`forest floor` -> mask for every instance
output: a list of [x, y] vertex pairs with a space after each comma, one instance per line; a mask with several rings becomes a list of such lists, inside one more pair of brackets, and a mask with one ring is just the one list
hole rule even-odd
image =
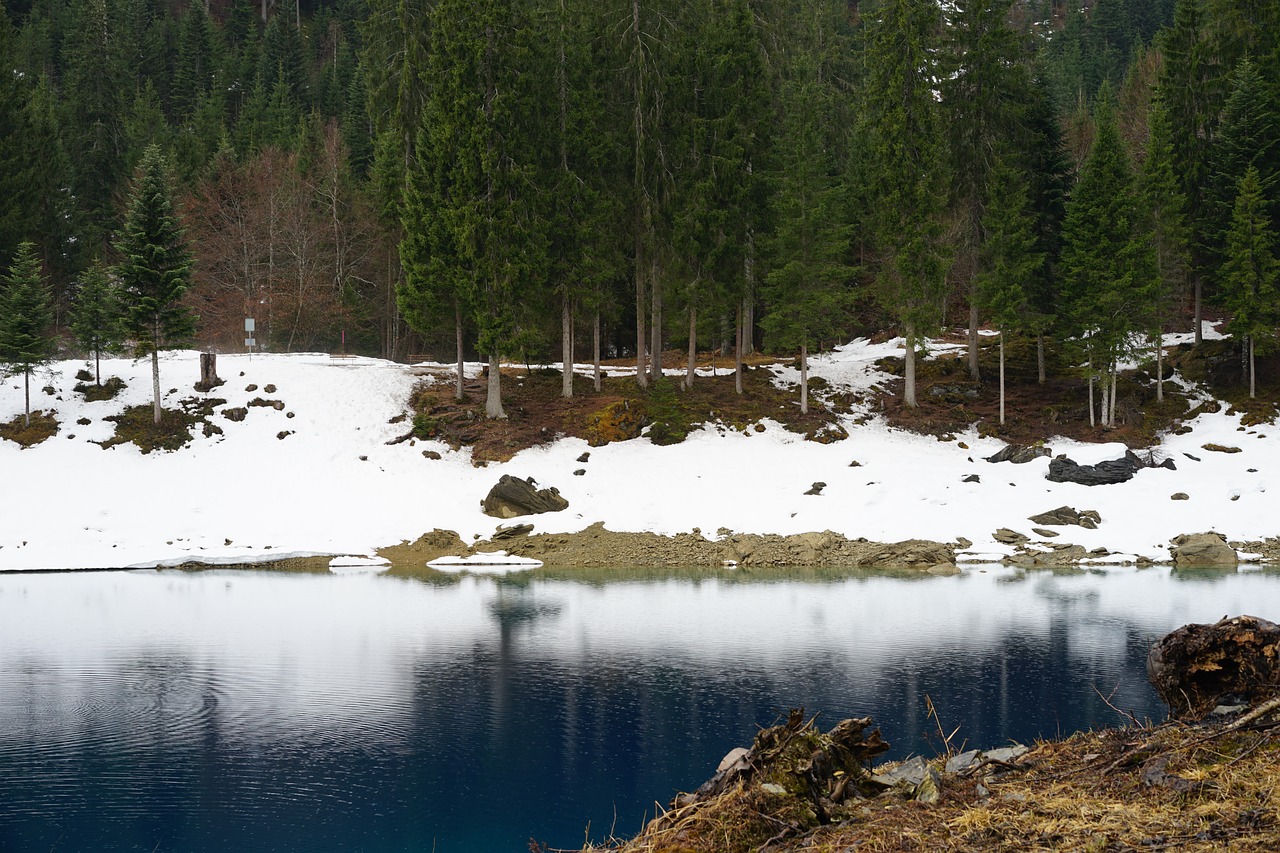
[[[1184, 382], [1166, 381], [1163, 401], [1157, 402], [1153, 363], [1121, 372], [1118, 382], [1116, 427], [1089, 424], [1088, 385], [1080, 370], [1063, 365], [1063, 355], [1052, 348], [1046, 353], [1047, 381], [1038, 383], [1034, 340], [1014, 338], [1006, 348], [1005, 424], [999, 423], [998, 345], [995, 337], [982, 337], [979, 352], [980, 382], [970, 379], [965, 352], [947, 352], [917, 362], [917, 407], [902, 403], [902, 358], [885, 358], [879, 366], [894, 377], [861, 399], [848, 392], [831, 392], [822, 378], [810, 379], [810, 412], [800, 414], [796, 385], [777, 379], [777, 366], [799, 367], [797, 360], [755, 354], [746, 360], [742, 395], [736, 393], [732, 361], [702, 353], [697, 364], [700, 371], [691, 389], [683, 388], [683, 377], [666, 376], [650, 388], [640, 388], [632, 375], [605, 376], [598, 394], [589, 376], [575, 375], [573, 398], [561, 397], [561, 374], [557, 368], [504, 368], [503, 394], [507, 421], [484, 420], [485, 377], [467, 380], [464, 401], [454, 400], [454, 385], [441, 381], [421, 386], [413, 399], [414, 410], [429, 421], [429, 430], [417, 436], [440, 438], [455, 447], [471, 447], [474, 464], [506, 461], [520, 451], [567, 435], [592, 440], [593, 423], [615, 403], [637, 408], [655, 444], [677, 443], [698, 425], [711, 421], [743, 432], [767, 417], [808, 438], [827, 441], [843, 437], [837, 417], [858, 409], [881, 413], [892, 427], [945, 439], [977, 426], [980, 434], [1020, 445], [1039, 444], [1054, 436], [1088, 442], [1121, 442], [1134, 449], [1153, 445], [1161, 433], [1176, 429], [1195, 401]], [[1255, 400], [1249, 400], [1230, 341], [1218, 340], [1172, 348], [1166, 357], [1165, 372], [1193, 382], [1213, 378], [1215, 394], [1235, 408], [1270, 420], [1280, 408], [1280, 381], [1264, 381]], [[1258, 359], [1259, 377], [1280, 377], [1280, 353]], [[685, 352], [665, 351], [662, 364], [667, 371], [684, 368]], [[604, 361], [604, 370], [634, 368], [634, 361]], [[940, 340], [961, 345], [962, 332]], [[1219, 403], [1211, 400], [1197, 411], [1215, 411]], [[703, 375], [714, 366], [716, 376]]]
[[864, 778], [856, 795], [841, 769], [833, 771], [816, 756], [834, 753], [827, 737], [813, 730], [790, 733], [782, 726], [759, 733], [751, 755], [752, 770], [725, 790], [687, 805], [673, 804], [634, 838], [584, 850], [624, 853], [662, 853], [774, 851], [993, 851], [1273, 851], [1280, 848], [1280, 805], [1274, 797], [1280, 781], [1280, 723], [1264, 715], [1250, 722], [1239, 715], [1199, 724], [1168, 723], [1084, 732], [1062, 739], [1035, 743], [1025, 754], [998, 760], [978, 756], [967, 768], [947, 770], [948, 750], [929, 762], [935, 784], [928, 797], [902, 783], [877, 795]]

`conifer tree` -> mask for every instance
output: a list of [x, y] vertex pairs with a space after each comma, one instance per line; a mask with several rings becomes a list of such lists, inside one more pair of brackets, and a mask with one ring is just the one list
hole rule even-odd
[[95, 371], [95, 383], [101, 386], [100, 359], [103, 352], [115, 352], [122, 342], [122, 323], [120, 294], [108, 268], [97, 259], [81, 277], [71, 310], [71, 328], [78, 346], [93, 356]]
[[1207, 237], [1211, 242], [1215, 257], [1221, 260], [1227, 233], [1232, 227], [1238, 185], [1248, 168], [1256, 167], [1266, 215], [1274, 221], [1280, 214], [1280, 104], [1277, 100], [1277, 89], [1264, 81], [1257, 65], [1246, 57], [1231, 76], [1231, 93], [1223, 110], [1220, 124], [1209, 153], [1210, 180], [1206, 192], [1206, 217], [1209, 222]]
[[1163, 328], [1171, 313], [1175, 296], [1184, 292], [1190, 255], [1185, 199], [1173, 170], [1173, 158], [1167, 114], [1162, 99], [1157, 96], [1152, 103], [1148, 121], [1149, 133], [1146, 158], [1137, 183], [1143, 220], [1138, 225], [1149, 241], [1154, 254], [1158, 281], [1148, 314], [1150, 332], [1157, 356], [1157, 402], [1163, 401]]
[[50, 333], [53, 321], [48, 284], [41, 271], [34, 244], [29, 241], [20, 243], [4, 277], [4, 289], [0, 293], [0, 361], [24, 376], [25, 424], [30, 427], [30, 376], [36, 367], [49, 361], [55, 351], [55, 342]]
[[1082, 334], [1089, 359], [1090, 416], [1094, 423], [1092, 393], [1095, 379], [1103, 380], [1103, 426], [1114, 426], [1116, 366], [1128, 345], [1130, 334], [1137, 330], [1157, 280], [1152, 246], [1137, 226], [1138, 203], [1132, 173], [1117, 129], [1109, 85], [1103, 84], [1096, 113], [1097, 134], [1067, 207], [1063, 235], [1062, 272], [1069, 315], [1077, 333]]
[[982, 223], [985, 237], [980, 258], [981, 268], [977, 278], [978, 297], [999, 332], [999, 421], [1005, 424], [1005, 339], [1007, 332], [1016, 329], [1027, 313], [1028, 286], [1044, 263], [1044, 255], [1036, 251], [1034, 220], [1029, 210], [1025, 178], [1005, 161], [998, 161], [992, 173], [992, 191]]
[[942, 209], [945, 196], [933, 85], [936, 78], [936, 43], [939, 21], [937, 5], [930, 0], [882, 0], [865, 11], [868, 30], [865, 64], [868, 72], [864, 87], [864, 117], [871, 146], [870, 184], [878, 208], [871, 214], [877, 254], [876, 282], [881, 302], [900, 324], [905, 339], [904, 404], [915, 407], [915, 355], [923, 339], [941, 324], [946, 272], [949, 261], [942, 244]]
[[852, 232], [843, 203], [847, 191], [837, 177], [826, 129], [830, 95], [810, 57], [799, 58], [795, 76], [783, 86], [784, 128], [778, 139], [775, 209], [778, 222], [774, 238], [768, 245], [772, 268], [766, 277], [764, 292], [768, 309], [761, 321], [772, 347], [799, 350], [801, 414], [808, 414], [808, 348], [839, 330], [849, 295], [848, 286], [855, 270], [846, 263]]
[[1268, 353], [1276, 348], [1276, 327], [1280, 320], [1280, 265], [1274, 253], [1275, 235], [1266, 215], [1258, 170], [1251, 165], [1239, 181], [1232, 223], [1226, 240], [1226, 259], [1221, 272], [1221, 284], [1225, 306], [1233, 313], [1225, 329], [1243, 342], [1247, 350], [1249, 369], [1249, 391], [1251, 400], [1256, 396], [1256, 353]]
[[159, 351], [179, 346], [194, 333], [194, 318], [181, 301], [190, 284], [192, 262], [181, 226], [174, 208], [167, 163], [156, 146], [151, 146], [144, 153], [133, 188], [124, 224], [117, 238], [116, 247], [122, 259], [114, 271], [120, 282], [125, 329], [138, 343], [138, 355], [151, 355], [153, 387], [154, 423], [160, 424], [162, 416], [159, 376]]

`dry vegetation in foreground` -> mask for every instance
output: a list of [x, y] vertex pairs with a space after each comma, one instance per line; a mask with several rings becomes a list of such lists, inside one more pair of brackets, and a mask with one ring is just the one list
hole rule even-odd
[[0, 423], [0, 438], [15, 442], [25, 448], [32, 447], [50, 438], [59, 431], [59, 423], [53, 411], [32, 411], [30, 415], [30, 425], [27, 424], [25, 415], [19, 415], [7, 423]]
[[[1280, 848], [1280, 760], [1280, 725], [1273, 719], [1247, 720], [1248, 714], [1233, 723], [1175, 724], [1085, 732], [1060, 741], [1042, 742], [1013, 762], [979, 766], [972, 775], [942, 774], [941, 795], [935, 804], [905, 799], [891, 791], [874, 797], [846, 799], [836, 807], [824, 798], [839, 775], [812, 785], [768, 785], [765, 780], [810, 770], [818, 753], [784, 756], [785, 767], [767, 767], [717, 796], [663, 813], [634, 839], [583, 850], [595, 853], [746, 853], [750, 851], [955, 851], [962, 853], [996, 851], [1274, 851]], [[837, 819], [823, 825], [815, 816], [825, 810]]]

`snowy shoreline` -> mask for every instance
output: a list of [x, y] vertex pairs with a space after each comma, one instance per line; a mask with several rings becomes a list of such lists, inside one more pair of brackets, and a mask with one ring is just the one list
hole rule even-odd
[[[1062, 540], [1109, 555], [1089, 563], [1168, 562], [1170, 540], [1180, 534], [1215, 531], [1238, 543], [1260, 543], [1280, 533], [1280, 521], [1266, 492], [1280, 465], [1280, 443], [1270, 439], [1273, 425], [1244, 428], [1236, 415], [1208, 411], [1188, 421], [1185, 434], [1164, 436], [1155, 451], [1178, 469], [1144, 468], [1128, 483], [1091, 487], [1045, 480], [1048, 457], [1023, 464], [985, 462], [1005, 444], [970, 432], [946, 441], [894, 429], [862, 410], [843, 417], [850, 438], [827, 445], [810, 442], [768, 420], [758, 434], [707, 425], [676, 446], [656, 447], [644, 438], [594, 448], [585, 467], [575, 460], [589, 447], [581, 439], [565, 438], [521, 452], [508, 462], [474, 468], [468, 453], [431, 440], [387, 444], [405, 433], [410, 391], [419, 381], [446, 380], [446, 365], [406, 365], [366, 358], [334, 359], [325, 354], [221, 355], [217, 367], [226, 384], [203, 396], [191, 390], [199, 375], [198, 352], [174, 352], [161, 357], [161, 384], [168, 407], [192, 396], [221, 399], [209, 421], [222, 429], [176, 452], [143, 454], [132, 444], [103, 449], [115, 426], [103, 418], [150, 399], [149, 364], [125, 359], [104, 360], [103, 377], [120, 376], [128, 385], [114, 401], [86, 402], [73, 388], [82, 360], [58, 361], [33, 377], [33, 407], [57, 412], [59, 434], [28, 450], [0, 439], [0, 570], [255, 563], [304, 556], [374, 556], [377, 549], [413, 541], [430, 529], [454, 530], [467, 543], [488, 540], [502, 523], [481, 513], [480, 501], [503, 473], [556, 486], [571, 504], [566, 511], [527, 518], [538, 534], [575, 534], [601, 522], [612, 530], [674, 536], [696, 530], [713, 543], [735, 534], [797, 535], [827, 530], [851, 540], [891, 543], [914, 539], [957, 544], [956, 563], [1000, 561], [1016, 552], [993, 535], [1004, 527], [1036, 539], [1027, 517], [1063, 506], [1100, 513], [1098, 529], [1062, 528]], [[813, 372], [834, 391], [863, 392], [890, 379], [875, 362], [901, 352], [901, 340], [879, 344], [857, 341], [814, 359]], [[1049, 439], [1046, 446], [1085, 465], [1122, 456], [1125, 446]], [[0, 422], [22, 414], [20, 376], [0, 385]], [[773, 368], [780, 382], [795, 382], [793, 368]], [[221, 411], [249, 407], [243, 421], [231, 421]], [[1206, 452], [1205, 444], [1240, 448], [1235, 453]], [[805, 494], [817, 480], [827, 484], [820, 495]], [[282, 404], [248, 406], [257, 397]]]

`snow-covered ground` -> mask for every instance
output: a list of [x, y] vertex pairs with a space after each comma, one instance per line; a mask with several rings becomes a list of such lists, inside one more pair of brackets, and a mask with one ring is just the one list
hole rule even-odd
[[[197, 438], [180, 452], [142, 454], [134, 445], [100, 448], [115, 426], [103, 418], [150, 399], [149, 361], [104, 360], [103, 376], [119, 375], [129, 386], [113, 401], [88, 403], [72, 389], [83, 361], [58, 362], [33, 378], [33, 408], [55, 409], [62, 426], [57, 436], [29, 450], [0, 439], [0, 570], [139, 566], [197, 560], [214, 563], [276, 558], [296, 554], [372, 555], [375, 548], [413, 539], [434, 528], [455, 529], [466, 541], [489, 536], [501, 522], [481, 514], [480, 501], [502, 474], [534, 478], [540, 486], [555, 485], [570, 502], [569, 510], [529, 518], [537, 532], [574, 532], [601, 520], [611, 529], [672, 534], [691, 530], [789, 534], [824, 530], [885, 542], [913, 538], [973, 541], [961, 557], [978, 561], [1011, 553], [991, 537], [1002, 526], [1033, 536], [1027, 516], [1064, 505], [1101, 513], [1099, 529], [1063, 528], [1060, 540], [1119, 553], [1113, 560], [1142, 556], [1167, 560], [1170, 537], [1214, 529], [1233, 539], [1261, 539], [1280, 534], [1280, 516], [1267, 488], [1280, 471], [1280, 427], [1240, 428], [1239, 418], [1220, 413], [1195, 417], [1190, 434], [1166, 437], [1156, 453], [1174, 458], [1178, 470], [1143, 469], [1127, 484], [1092, 487], [1046, 481], [1047, 457], [1023, 465], [985, 463], [1004, 443], [963, 433], [950, 443], [895, 430], [874, 418], [867, 424], [845, 423], [851, 438], [828, 446], [806, 441], [774, 424], [748, 435], [706, 426], [679, 445], [658, 448], [643, 438], [592, 449], [589, 463], [576, 462], [588, 445], [574, 438], [522, 452], [509, 462], [473, 468], [468, 451], [453, 452], [438, 442], [386, 444], [410, 426], [388, 421], [402, 412], [422, 369], [366, 358], [332, 359], [327, 355], [220, 355], [217, 372], [228, 382], [211, 393], [234, 408], [258, 397], [284, 401], [284, 410], [254, 406], [242, 423], [212, 415], [224, 434]], [[865, 389], [888, 378], [874, 367], [877, 359], [901, 353], [901, 340], [878, 344], [856, 341], [813, 360], [812, 373], [839, 389]], [[175, 352], [161, 357], [161, 386], [169, 406], [188, 396], [199, 373], [197, 352]], [[1091, 445], [1055, 438], [1047, 446], [1084, 464], [1122, 456], [1122, 444]], [[21, 377], [0, 384], [0, 422], [23, 411]], [[1204, 451], [1207, 442], [1242, 448], [1239, 454]], [[804, 495], [816, 480], [827, 483], [821, 495]], [[438, 450], [441, 460], [424, 458], [424, 450]], [[1178, 491], [1190, 500], [1169, 500]]]

